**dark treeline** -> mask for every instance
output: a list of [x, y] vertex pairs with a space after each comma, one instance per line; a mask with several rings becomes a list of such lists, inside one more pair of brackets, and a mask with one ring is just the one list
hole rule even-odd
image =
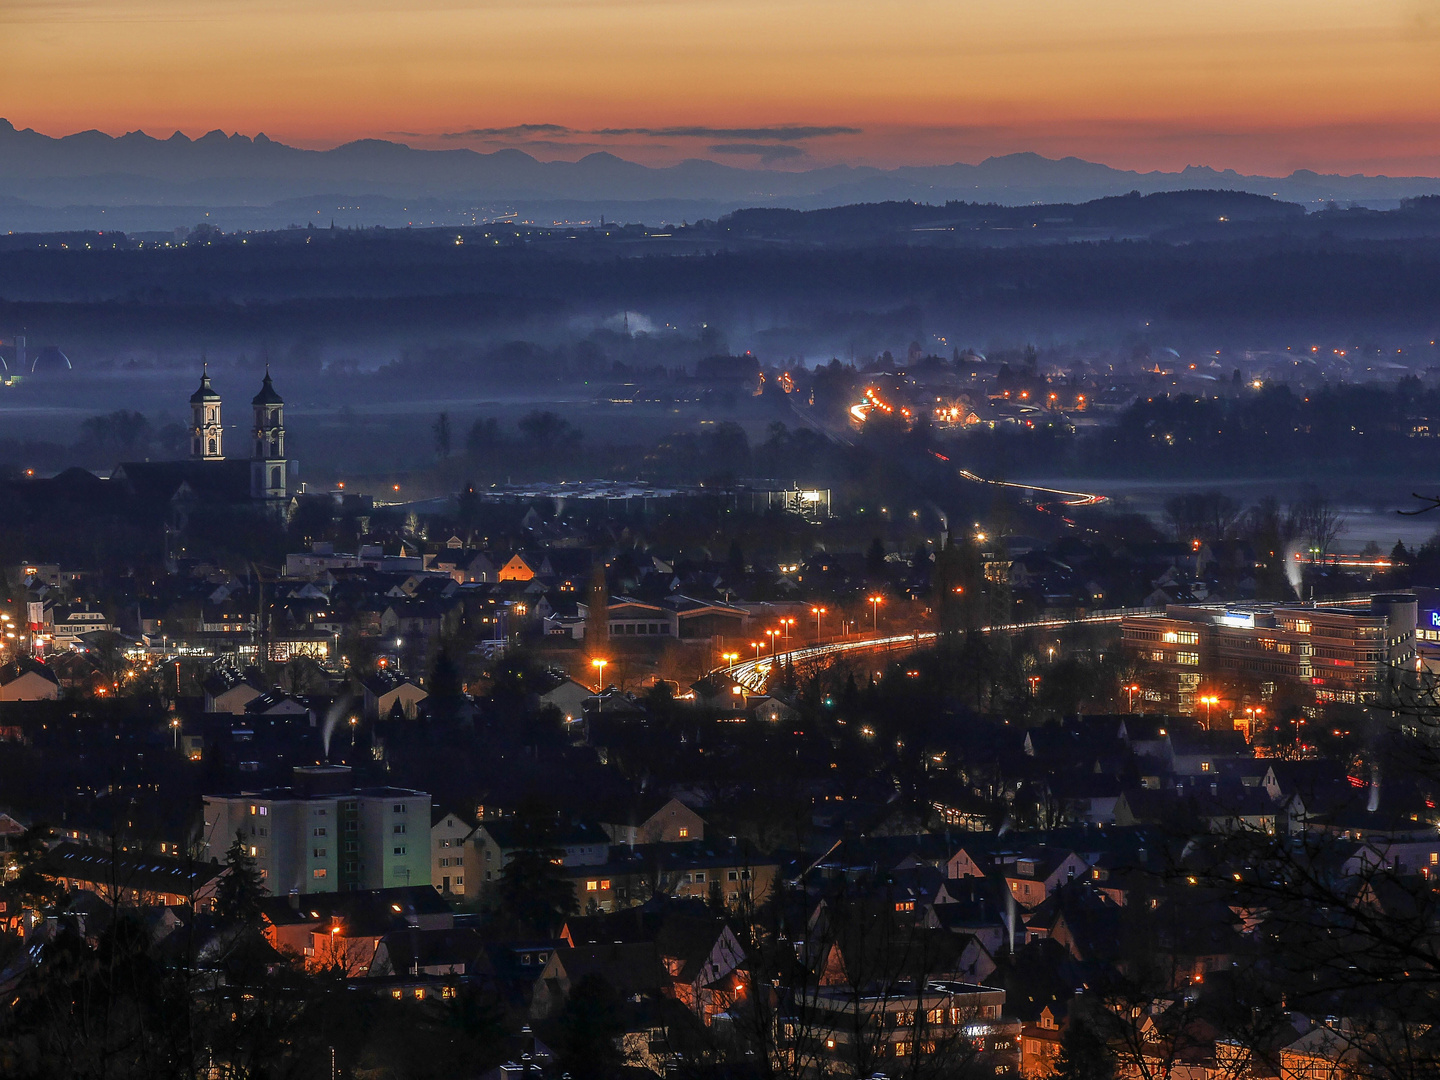
[[1191, 477], [1372, 474], [1377, 471], [1425, 475], [1434, 465], [1436, 436], [1440, 434], [1440, 392], [1408, 377], [1394, 386], [1344, 385], [1305, 391], [1279, 385], [1224, 397], [1144, 396], [1117, 416], [1115, 423], [1077, 433], [1059, 425], [972, 432], [958, 439], [957, 449], [976, 469], [1005, 474], [1072, 472], [1077, 475], [1156, 477]]
[[29, 251], [8, 253], [0, 262], [0, 324], [29, 326], [34, 334], [202, 331], [211, 337], [308, 327], [317, 332], [427, 325], [431, 330], [511, 325], [517, 318], [659, 306], [721, 312], [731, 304], [843, 316], [856, 307], [883, 310], [914, 303], [934, 312], [983, 314], [1001, 311], [1095, 317], [1135, 313], [1154, 318], [1218, 320], [1221, 327], [1301, 319], [1329, 326], [1399, 320], [1430, 327], [1440, 296], [1440, 245], [1425, 239], [1383, 241], [1269, 238], [1177, 245], [1147, 242], [1106, 242], [1029, 248], [957, 250], [880, 245], [846, 248], [668, 252], [662, 247], [568, 254], [549, 246], [473, 243], [441, 245], [419, 235], [314, 231], [316, 243], [197, 246], [177, 250]]

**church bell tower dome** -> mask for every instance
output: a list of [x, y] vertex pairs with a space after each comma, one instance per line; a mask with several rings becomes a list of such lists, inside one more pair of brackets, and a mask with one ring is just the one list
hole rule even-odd
[[251, 463], [251, 493], [253, 498], [264, 500], [285, 500], [288, 496], [288, 460], [286, 454], [283, 415], [284, 402], [274, 387], [267, 367], [261, 389], [252, 400], [254, 417], [253, 448]]
[[223, 430], [221, 422], [221, 411], [222, 399], [212, 386], [207, 370], [203, 371], [200, 386], [190, 398], [192, 413], [191, 444], [191, 457], [197, 460], [223, 460]]

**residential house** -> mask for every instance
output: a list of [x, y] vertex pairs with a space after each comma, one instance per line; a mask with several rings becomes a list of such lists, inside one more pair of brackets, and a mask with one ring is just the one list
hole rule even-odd
[[38, 663], [24, 664], [11, 663], [0, 667], [0, 702], [56, 700], [59, 695], [59, 682], [56, 676], [48, 667]]
[[110, 849], [65, 841], [48, 851], [41, 861], [40, 872], [66, 889], [92, 892], [108, 902], [140, 906], [162, 905], [167, 906], [192, 905], [203, 908], [212, 902], [219, 879], [226, 871], [221, 865], [138, 851], [114, 852]]
[[248, 717], [268, 717], [305, 718], [313, 725], [314, 717], [310, 707], [300, 698], [277, 689], [264, 693], [248, 701], [244, 707], [243, 714]]
[[402, 673], [382, 669], [361, 680], [362, 707], [365, 717], [372, 720], [391, 717], [397, 713], [409, 721], [416, 718], [418, 706], [430, 695], [413, 680]]
[[205, 712], [210, 713], [223, 713], [244, 716], [246, 707], [250, 702], [264, 694], [266, 688], [262, 685], [258, 672], [252, 670], [242, 673], [232, 668], [218, 668], [211, 671], [202, 684]]
[[783, 724], [790, 723], [798, 719], [799, 714], [794, 708], [777, 698], [767, 697], [754, 707], [754, 714], [757, 721], [774, 724]]
[[1007, 887], [1021, 907], [1030, 908], [1038, 906], [1060, 885], [1085, 875], [1088, 866], [1084, 859], [1073, 851], [1036, 846], [1013, 857], [1002, 860], [1002, 873]]
[[567, 678], [562, 683], [540, 696], [542, 706], [554, 706], [559, 710], [566, 723], [572, 723], [583, 719], [583, 702], [595, 695], [595, 691], [571, 678]]
[[266, 937], [274, 948], [302, 957], [310, 970], [338, 970], [354, 978], [371, 970], [380, 942], [395, 931], [429, 931], [454, 929], [454, 915], [446, 901], [429, 885], [343, 892], [297, 894], [266, 898], [261, 905]]
[[614, 843], [633, 847], [639, 844], [668, 843], [704, 840], [705, 821], [694, 810], [676, 798], [657, 797], [616, 806], [609, 813], [601, 812], [600, 827]]
[[1041, 1080], [1055, 1074], [1063, 1032], [1061, 1022], [1064, 1016], [1058, 1005], [1048, 1005], [1042, 1009], [1039, 1017], [1034, 1024], [1024, 1025], [1021, 1034], [1021, 1076], [1026, 1080]]
[[469, 839], [475, 830], [474, 824], [454, 812], [435, 809], [432, 813], [431, 838], [432, 859], [431, 884], [443, 895], [464, 896], [467, 852], [474, 858]]
[[492, 895], [504, 867], [517, 852], [530, 849], [535, 843], [543, 843], [547, 849], [556, 852], [567, 870], [600, 866], [606, 862], [610, 846], [610, 839], [599, 827], [585, 823], [572, 823], [558, 827], [550, 836], [538, 837], [514, 820], [487, 819], [480, 821], [469, 839], [473, 854], [466, 852], [466, 900], [484, 899]]
[[595, 912], [612, 911], [646, 902], [657, 895], [706, 900], [717, 899], [727, 907], [761, 905], [774, 889], [779, 873], [779, 861], [736, 842], [685, 841], [672, 843], [611, 847], [608, 858], [601, 863], [567, 866], [564, 873], [574, 887], [582, 910]]

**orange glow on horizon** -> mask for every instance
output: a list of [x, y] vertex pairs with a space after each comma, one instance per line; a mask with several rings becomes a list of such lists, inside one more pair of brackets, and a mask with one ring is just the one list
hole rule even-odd
[[[973, 0], [833, 0], [417, 0], [220, 0], [202, 7], [185, 0], [78, 0], [56, 5], [20, 0], [0, 10], [7, 59], [0, 71], [0, 99], [11, 122], [56, 135], [94, 127], [115, 134], [140, 128], [162, 138], [178, 128], [195, 137], [216, 127], [318, 148], [361, 137], [393, 138], [428, 147], [523, 148], [539, 157], [573, 159], [601, 148], [655, 165], [690, 157], [795, 168], [837, 161], [883, 165], [945, 163], [1027, 150], [1143, 169], [1205, 165], [1280, 174], [1297, 168], [1435, 175], [1440, 165], [1433, 134], [1440, 112], [1433, 51], [1440, 24], [1424, 5], [1406, 0], [1183, 4], [1109, 0], [1093, 4], [1032, 0], [996, 5]], [[600, 128], [764, 128], [777, 125], [860, 128], [861, 132], [791, 138], [705, 134], [599, 134]], [[566, 130], [445, 137], [444, 133], [554, 124]]]

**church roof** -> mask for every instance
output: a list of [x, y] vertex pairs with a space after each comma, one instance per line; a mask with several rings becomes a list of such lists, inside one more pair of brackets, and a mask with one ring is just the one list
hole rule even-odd
[[222, 399], [212, 387], [207, 370], [202, 376], [199, 388], [190, 398], [192, 405], [206, 402], [218, 402]]
[[184, 488], [193, 497], [203, 501], [238, 504], [250, 502], [250, 462], [242, 460], [185, 460], [168, 462], [127, 462], [119, 464], [111, 480], [119, 480], [138, 498], [151, 502], [165, 502], [179, 496]]
[[283, 404], [283, 400], [274, 389], [270, 374], [267, 368], [261, 389], [252, 400], [252, 405], [262, 405]]

